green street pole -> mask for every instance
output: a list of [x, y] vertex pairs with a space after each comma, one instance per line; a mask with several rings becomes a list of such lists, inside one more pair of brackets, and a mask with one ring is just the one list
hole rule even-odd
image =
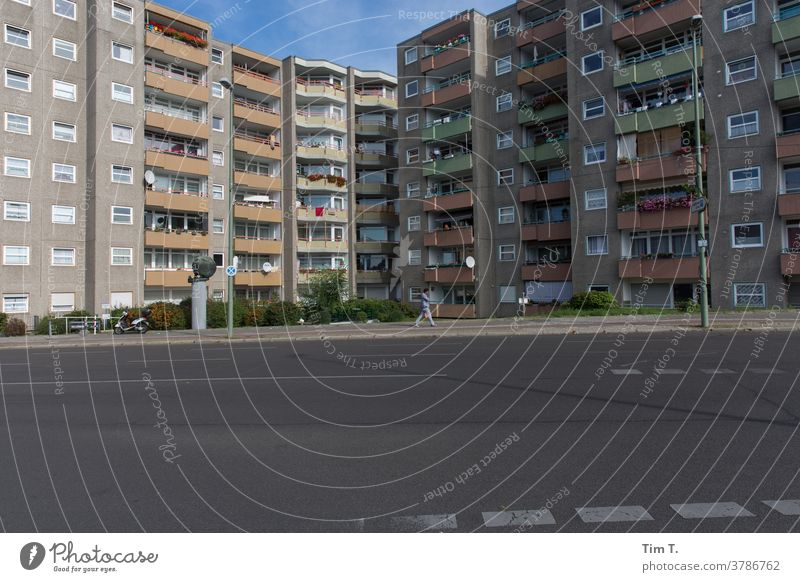
[[[228, 207], [226, 231], [227, 237], [227, 265], [235, 265], [234, 254], [234, 103], [233, 84], [228, 78], [224, 78], [219, 81], [227, 90], [229, 95], [229, 121], [230, 127], [228, 132], [229, 136], [228, 167]], [[226, 273], [227, 281], [227, 338], [233, 338], [234, 290], [234, 278]]]
[[[694, 106], [695, 172], [695, 184], [698, 198], [704, 198], [702, 183], [703, 176], [702, 169], [702, 149], [700, 123], [700, 116], [701, 108], [699, 90], [698, 45], [698, 34], [702, 27], [703, 19], [702, 15], [694, 15], [692, 19], [693, 53], [693, 63], [692, 86]], [[707, 243], [705, 229], [705, 206], [698, 214], [698, 221], [699, 237], [698, 241], [699, 253], [699, 275], [701, 319], [701, 328], [709, 328], [709, 315], [707, 285]]]

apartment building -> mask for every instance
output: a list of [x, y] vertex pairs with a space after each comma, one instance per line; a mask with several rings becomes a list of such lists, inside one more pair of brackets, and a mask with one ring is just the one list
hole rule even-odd
[[694, 158], [693, 14], [704, 15], [702, 30], [697, 30], [704, 184], [708, 202], [709, 288], [712, 307], [800, 305], [800, 286], [793, 282], [800, 206], [795, 205], [798, 154], [798, 87], [795, 63], [800, 40], [800, 1], [773, 3], [682, 0], [599, 2], [588, 0], [523, 0], [486, 16], [470, 9], [398, 44], [400, 155], [400, 231], [409, 244], [401, 250], [403, 298], [413, 302], [423, 287], [430, 287], [439, 316], [478, 317], [517, 314], [521, 297], [531, 301], [528, 311], [586, 290], [610, 290], [621, 303], [670, 307], [695, 296], [699, 276], [698, 217], [689, 207], [696, 195]]
[[[35, 323], [35, 317], [82, 308], [99, 313], [119, 305], [136, 305], [157, 300], [179, 301], [190, 295], [191, 262], [199, 255], [211, 256], [220, 268], [209, 284], [209, 296], [223, 300], [227, 284], [223, 267], [236, 261], [235, 294], [258, 299], [297, 299], [301, 282], [317, 269], [346, 269], [354, 290], [363, 297], [395, 297], [400, 283], [392, 274], [397, 242], [396, 78], [391, 75], [294, 57], [280, 60], [213, 38], [209, 23], [156, 4], [137, 0], [41, 1], [10, 0], [3, 4], [1, 56], [4, 65], [0, 102], [3, 112], [3, 170], [0, 181], [2, 263], [0, 269], [1, 310]], [[235, 258], [227, 257], [227, 229], [233, 229]]]

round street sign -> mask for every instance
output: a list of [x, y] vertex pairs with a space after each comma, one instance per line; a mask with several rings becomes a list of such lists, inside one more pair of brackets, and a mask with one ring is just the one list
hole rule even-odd
[[226, 274], [230, 277], [232, 277], [236, 275], [237, 271], [237, 267], [232, 265], [231, 265], [226, 268]]

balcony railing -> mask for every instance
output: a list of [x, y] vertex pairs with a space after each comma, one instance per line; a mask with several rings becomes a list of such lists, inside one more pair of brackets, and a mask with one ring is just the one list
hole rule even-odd
[[447, 192], [443, 192], [430, 189], [426, 190], [425, 198], [440, 197], [444, 197], [458, 194], [471, 191], [471, 187], [467, 186], [462, 186], [464, 187], [459, 187]]
[[[684, 52], [689, 50], [693, 47], [693, 42], [685, 42], [685, 43], [657, 51], [651, 52], [644, 54], [630, 57], [619, 60], [615, 65], [615, 69], [619, 69], [624, 67], [659, 58], [680, 52]], [[702, 43], [701, 41], [698, 45], [699, 47]]]
[[333, 115], [321, 113], [315, 113], [308, 110], [298, 109], [296, 114], [303, 117], [318, 117], [330, 120], [336, 122], [340, 122], [344, 120], [341, 115]]
[[161, 154], [167, 154], [176, 156], [187, 157], [198, 159], [207, 160], [208, 158], [206, 154], [200, 153], [195, 153], [188, 151], [184, 149], [178, 149], [174, 147], [170, 149], [163, 149], [155, 147], [147, 147], [145, 151], [149, 151]]
[[234, 100], [234, 104], [242, 106], [254, 110], [272, 114], [279, 114], [274, 108], [257, 103], [252, 102], [244, 98], [236, 97]]
[[677, 0], [643, 0], [643, 1], [623, 12], [616, 15], [614, 19], [618, 21], [624, 20], [636, 16], [658, 9]]
[[152, 112], [167, 116], [190, 121], [197, 123], [205, 123], [205, 121], [200, 113], [193, 113], [189, 111], [182, 111], [146, 103], [144, 109], [147, 112]]
[[167, 78], [201, 86], [206, 86], [207, 84], [205, 80], [200, 78], [195, 78], [191, 76], [183, 75], [162, 69], [149, 64], [145, 66], [146, 72], [153, 73]]
[[559, 219], [540, 219], [528, 217], [523, 220], [523, 225], [534, 225], [557, 224], [571, 222], [571, 216], [567, 216], [567, 217]]
[[522, 28], [523, 31], [531, 29], [541, 25], [555, 20], [561, 17], [565, 13], [565, 9], [561, 9], [555, 12], [554, 12], [536, 20], [525, 24]]
[[450, 49], [470, 42], [470, 36], [462, 34], [448, 41], [444, 44], [435, 46], [426, 56], [435, 55], [440, 54]]
[[280, 80], [274, 78], [262, 73], [257, 72], [240, 65], [234, 65], [233, 70], [240, 73], [272, 83], [279, 84]]
[[457, 120], [471, 117], [471, 112], [456, 112], [448, 114], [446, 118], [440, 118], [426, 123], [424, 128], [428, 128], [457, 121]]
[[175, 195], [180, 195], [193, 196], [203, 198], [207, 198], [209, 193], [205, 192], [194, 192], [183, 190], [177, 190], [170, 188], [160, 187], [153, 185], [147, 185], [146, 188], [147, 190], [157, 192]]
[[776, 11], [773, 15], [773, 20], [777, 22], [799, 15], [800, 15], [800, 5], [795, 5]]
[[396, 99], [396, 92], [392, 90], [386, 88], [366, 89], [357, 89], [357, 88], [353, 90], [356, 95], [367, 96], [373, 96], [382, 97], [390, 99]]
[[331, 88], [338, 92], [345, 93], [344, 86], [331, 83], [326, 81], [316, 80], [308, 80], [300, 78], [296, 79], [297, 84], [305, 86], [319, 86]]
[[464, 73], [439, 82], [436, 86], [432, 87], [425, 88], [423, 92], [425, 94], [441, 90], [454, 85], [464, 84], [471, 80], [471, 73]]
[[148, 22], [145, 26], [146, 31], [155, 34], [165, 37], [172, 41], [176, 42], [197, 48], [203, 49], [208, 46], [208, 42], [204, 39], [196, 35], [154, 22]]
[[233, 132], [235, 137], [268, 145], [274, 147], [279, 147], [281, 142], [271, 139], [271, 137], [251, 132], [244, 130], [238, 129]]
[[556, 51], [545, 56], [529, 61], [521, 63], [520, 68], [524, 69], [533, 67], [553, 61], [566, 56], [565, 52]]
[[355, 124], [370, 126], [369, 125], [375, 126], [388, 127], [396, 130], [398, 126], [396, 122], [391, 123], [384, 120], [364, 120], [356, 118]]

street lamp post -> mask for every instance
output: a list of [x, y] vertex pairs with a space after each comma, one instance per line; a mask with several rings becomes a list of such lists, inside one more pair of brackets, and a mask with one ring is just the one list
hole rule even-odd
[[[229, 137], [228, 166], [228, 206], [226, 232], [227, 238], [227, 265], [235, 265], [234, 254], [234, 104], [233, 83], [227, 78], [222, 78], [219, 83], [228, 91], [229, 101], [229, 120], [230, 128], [228, 133]], [[233, 338], [234, 291], [234, 277], [226, 272], [227, 282], [227, 338]]]
[[[698, 33], [702, 30], [703, 16], [698, 14], [692, 17], [692, 37], [693, 53], [692, 86], [694, 109], [695, 171], [695, 187], [698, 198], [704, 198], [702, 182], [703, 177], [702, 166], [702, 149], [700, 123], [701, 106], [699, 92]], [[709, 328], [708, 296], [707, 289], [707, 244], [705, 229], [705, 205], [698, 213], [698, 221], [699, 237], [698, 241], [699, 261], [701, 328]]]

